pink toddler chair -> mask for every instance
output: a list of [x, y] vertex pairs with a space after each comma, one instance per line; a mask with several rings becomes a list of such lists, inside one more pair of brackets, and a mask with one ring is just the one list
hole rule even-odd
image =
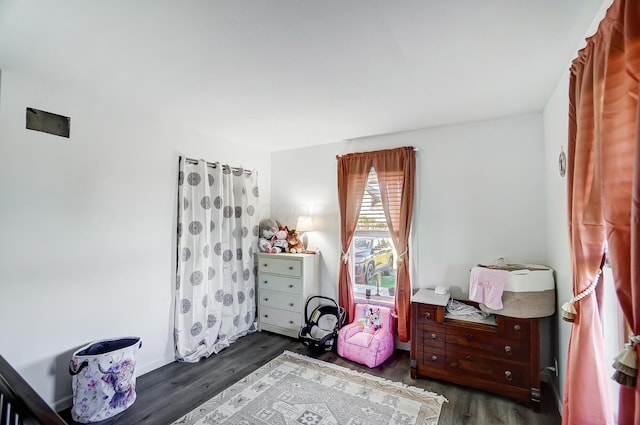
[[393, 320], [390, 309], [386, 307], [366, 304], [355, 304], [355, 320], [350, 324], [345, 326], [339, 330], [337, 347], [339, 355], [347, 359], [366, 365], [371, 368], [377, 366], [390, 357], [394, 349]]

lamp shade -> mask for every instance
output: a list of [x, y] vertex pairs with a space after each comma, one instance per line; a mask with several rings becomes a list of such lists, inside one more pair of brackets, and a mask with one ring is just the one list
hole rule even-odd
[[306, 232], [313, 231], [314, 229], [312, 217], [308, 216], [299, 216], [296, 225], [295, 229], [299, 232]]

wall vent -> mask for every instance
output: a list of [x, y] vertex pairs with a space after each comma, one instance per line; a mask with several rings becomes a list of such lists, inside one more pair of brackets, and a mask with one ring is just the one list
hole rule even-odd
[[26, 110], [26, 129], [43, 132], [67, 138], [70, 138], [70, 118], [68, 117], [28, 107]]

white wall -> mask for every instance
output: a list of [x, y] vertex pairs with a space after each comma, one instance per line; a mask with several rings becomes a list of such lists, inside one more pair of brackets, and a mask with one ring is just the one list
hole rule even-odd
[[321, 228], [309, 236], [309, 246], [318, 246], [322, 252], [321, 267], [321, 291], [328, 296], [336, 297], [339, 254], [339, 217], [337, 199], [336, 155], [352, 152], [382, 149], [410, 145], [417, 147], [417, 180], [416, 184], [412, 260], [415, 278], [414, 287], [433, 287], [439, 284], [451, 285], [453, 296], [466, 296], [470, 269], [476, 263], [491, 263], [501, 256], [512, 262], [546, 263], [545, 211], [543, 139], [542, 116], [536, 113], [518, 116], [359, 139], [319, 146], [277, 152], [272, 157], [272, 211], [275, 218], [288, 225], [293, 226], [299, 214], [312, 214]]
[[[547, 244], [549, 264], [555, 271], [557, 305], [560, 306], [572, 297], [572, 283], [567, 221], [567, 194], [566, 177], [561, 177], [559, 171], [559, 157], [562, 147], [567, 153], [568, 127], [568, 72], [561, 80], [544, 110], [545, 156], [546, 180], [545, 189], [547, 200]], [[556, 396], [561, 397], [564, 386], [568, 346], [571, 326], [557, 315], [554, 319], [554, 331], [553, 340], [554, 352], [558, 353], [559, 368], [558, 372], [559, 380], [554, 383], [558, 392]]]
[[[133, 335], [142, 337], [143, 347], [138, 357], [138, 376], [173, 360], [173, 298], [175, 259], [175, 230], [178, 154], [258, 169], [264, 216], [270, 197], [270, 155], [258, 149], [211, 138], [126, 108], [111, 106], [79, 89], [4, 70], [0, 90], [0, 268], [0, 352], [48, 403], [57, 403], [57, 408], [70, 404], [71, 385], [67, 370], [71, 351], [95, 339]], [[71, 138], [67, 139], [25, 129], [25, 107], [32, 107], [71, 117]]]

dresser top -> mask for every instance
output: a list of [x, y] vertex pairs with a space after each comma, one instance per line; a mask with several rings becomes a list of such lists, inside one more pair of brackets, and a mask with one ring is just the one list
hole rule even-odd
[[428, 289], [424, 288], [417, 291], [411, 298], [411, 302], [415, 302], [420, 303], [433, 305], [446, 306], [448, 302], [450, 297], [450, 293], [444, 294], [436, 294], [433, 289]]
[[271, 257], [276, 258], [299, 258], [312, 257], [318, 254], [300, 253], [271, 253], [259, 252], [258, 256], [267, 258]]

